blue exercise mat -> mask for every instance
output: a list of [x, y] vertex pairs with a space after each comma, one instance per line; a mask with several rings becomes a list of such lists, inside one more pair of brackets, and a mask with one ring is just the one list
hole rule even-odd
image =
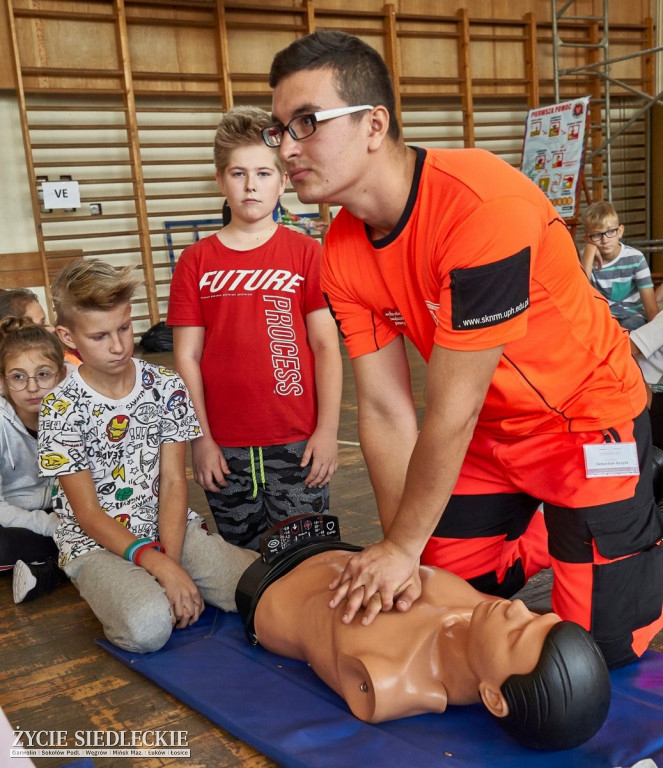
[[248, 642], [239, 616], [208, 607], [196, 626], [175, 632], [164, 648], [152, 654], [126, 653], [104, 640], [98, 641], [109, 653], [214, 722], [286, 768], [402, 768], [409, 765], [419, 768], [475, 768], [492, 765], [509, 768], [610, 768], [631, 766], [641, 759], [650, 758], [663, 768], [663, 654], [648, 651], [639, 663], [611, 672], [613, 695], [608, 719], [599, 733], [581, 747], [561, 752], [542, 753], [526, 749], [507, 736], [480, 705], [450, 708], [442, 715], [421, 715], [376, 725], [367, 724], [352, 716], [343, 700], [317, 678], [306, 664], [273, 654]]

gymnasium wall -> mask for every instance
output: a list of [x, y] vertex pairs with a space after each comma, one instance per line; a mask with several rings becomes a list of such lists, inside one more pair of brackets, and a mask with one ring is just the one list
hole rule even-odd
[[[406, 0], [387, 5], [371, 0], [317, 0], [269, 0], [258, 4], [228, 0], [5, 0], [0, 23], [0, 109], [4, 139], [0, 146], [4, 183], [0, 192], [0, 275], [3, 261], [12, 268], [28, 253], [47, 280], [57, 265], [73, 255], [101, 256], [117, 263], [135, 262], [143, 272], [146, 286], [135, 307], [139, 332], [165, 313], [172, 264], [185, 244], [217, 228], [221, 201], [215, 182], [210, 149], [221, 110], [238, 103], [256, 103], [269, 109], [268, 70], [274, 53], [300, 35], [319, 27], [340, 28], [363, 37], [385, 56], [394, 78], [407, 142], [446, 147], [481, 146], [519, 166], [526, 110], [554, 101], [551, 3], [547, 0]], [[654, 31], [649, 0], [612, 1], [609, 15], [610, 57], [624, 57], [610, 71], [627, 85], [612, 92], [611, 124], [628, 128], [613, 147], [613, 196], [632, 238], [646, 238], [652, 225], [647, 208], [649, 119], [633, 89], [648, 93], [653, 89], [653, 58], [632, 56], [652, 44]], [[595, 20], [563, 22], [559, 34], [580, 44], [559, 54], [564, 67], [586, 63], [594, 54], [588, 44], [601, 36], [603, 1], [575, 1], [569, 13]], [[39, 175], [55, 181], [66, 175], [79, 182], [82, 206], [74, 211], [45, 211], [39, 200]], [[561, 82], [560, 101], [588, 94], [600, 100], [602, 81], [583, 72]], [[601, 169], [597, 162], [587, 164], [588, 197], [602, 194]], [[294, 212], [314, 212], [315, 208], [301, 206], [292, 192], [285, 193], [284, 204]], [[591, 140], [599, 147], [602, 136], [597, 112]], [[102, 204], [102, 215], [93, 215], [91, 205]]]

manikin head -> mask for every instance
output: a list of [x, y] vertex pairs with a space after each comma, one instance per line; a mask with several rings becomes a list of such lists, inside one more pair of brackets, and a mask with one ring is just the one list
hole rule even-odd
[[550, 750], [568, 749], [580, 745], [589, 739], [601, 728], [608, 714], [611, 695], [611, 685], [606, 663], [598, 647], [590, 634], [575, 622], [563, 621], [551, 628], [544, 644], [538, 664], [531, 673], [524, 675], [511, 675], [501, 687], [510, 712], [498, 721], [502, 728], [518, 741], [531, 748]]
[[485, 706], [509, 735], [530, 748], [550, 750], [567, 749], [581, 744], [593, 736], [603, 724], [608, 712], [611, 690], [607, 664], [590, 634], [574, 622], [562, 621], [554, 614], [537, 615], [529, 611], [521, 601], [496, 600], [479, 603], [475, 608], [471, 622], [468, 649], [469, 662], [479, 681], [479, 693]]

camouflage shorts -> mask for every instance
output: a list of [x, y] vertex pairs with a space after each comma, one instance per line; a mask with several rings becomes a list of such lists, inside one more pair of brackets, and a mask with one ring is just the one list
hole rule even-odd
[[205, 492], [219, 532], [226, 541], [247, 548], [258, 549], [258, 539], [261, 533], [282, 520], [295, 515], [307, 513], [325, 513], [329, 511], [329, 483], [322, 488], [305, 486], [304, 481], [310, 470], [310, 466], [302, 467], [298, 466], [308, 441], [300, 441], [294, 443], [263, 447], [221, 448], [231, 473], [226, 478], [228, 485], [215, 492]]

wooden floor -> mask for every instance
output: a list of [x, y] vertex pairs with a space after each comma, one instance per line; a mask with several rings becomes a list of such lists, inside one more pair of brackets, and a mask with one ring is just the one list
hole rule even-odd
[[[67, 731], [70, 735], [79, 730], [170, 730], [187, 731], [191, 758], [142, 758], [132, 759], [94, 758], [95, 768], [154, 768], [180, 764], [188, 768], [265, 768], [275, 764], [106, 654], [93, 641], [102, 635], [98, 622], [72, 585], [67, 583], [48, 596], [23, 605], [14, 605], [11, 594], [11, 576], [0, 575], [0, 705], [15, 729]], [[332, 510], [340, 519], [343, 539], [365, 546], [379, 537], [375, 506], [367, 474], [357, 442], [354, 388], [348, 362], [344, 360], [345, 371], [343, 404], [340, 432], [340, 467], [332, 482]], [[532, 607], [545, 607], [548, 600], [550, 576], [543, 574], [527, 587], [523, 596]], [[422, 407], [424, 367], [416, 356], [412, 354], [413, 389], [419, 411]], [[190, 505], [210, 519], [204, 496], [190, 477]], [[54, 768], [67, 762], [60, 758], [34, 758], [37, 768]], [[171, 355], [146, 355], [149, 361], [170, 364]], [[663, 633], [657, 637], [653, 647], [663, 652]], [[0, 768], [12, 763], [0, 754]]]

